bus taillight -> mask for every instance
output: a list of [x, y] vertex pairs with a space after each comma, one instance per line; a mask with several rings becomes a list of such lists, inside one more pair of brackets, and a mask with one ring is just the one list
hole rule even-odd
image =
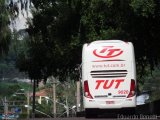
[[84, 96], [88, 98], [93, 99], [92, 95], [91, 95], [89, 90], [88, 81], [86, 81], [88, 80], [84, 81]]
[[135, 86], [135, 80], [131, 79], [130, 90], [129, 94], [128, 94], [127, 98], [133, 97], [135, 94], [135, 90], [136, 86], [135, 88], [136, 84]]

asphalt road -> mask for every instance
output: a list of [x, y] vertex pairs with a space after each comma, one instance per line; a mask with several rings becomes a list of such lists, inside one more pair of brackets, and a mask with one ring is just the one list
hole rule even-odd
[[[72, 117], [70, 118], [41, 118], [27, 119], [23, 119], [26, 120], [106, 120], [107, 119], [108, 120], [113, 120], [114, 119], [119, 120], [116, 118], [90, 118], [88, 119], [84, 117]], [[124, 119], [119, 119], [122, 120]]]
[[[74, 117], [70, 118], [41, 118], [27, 119], [24, 120], [28, 120], [103, 120], [101, 119], [113, 120], [113, 118], [95, 118], [87, 119], [84, 117]], [[118, 120], [117, 118], [116, 120]]]
[[160, 119], [160, 117], [155, 115], [145, 115], [141, 114], [137, 115], [125, 115], [119, 114], [115, 117], [114, 115], [114, 117], [104, 116], [100, 116], [97, 118], [90, 118], [80, 117], [76, 117], [62, 118], [37, 118], [23, 119], [24, 120], [140, 120], [138, 119], [145, 120], [143, 119], [147, 120], [145, 119], [151, 120], [152, 119], [157, 120], [155, 119]]
[[[88, 119], [84, 117], [73, 117], [71, 118], [41, 118], [27, 119], [21, 119], [24, 120], [140, 120], [140, 118], [125, 118], [127, 119], [123, 118], [90, 118]], [[145, 120], [145, 118], [141, 118], [141, 120]], [[160, 118], [157, 118], [155, 119], [154, 120], [158, 119], [157, 120]], [[152, 119], [151, 117], [150, 119]], [[19, 119], [18, 118], [18, 120], [19, 120]]]

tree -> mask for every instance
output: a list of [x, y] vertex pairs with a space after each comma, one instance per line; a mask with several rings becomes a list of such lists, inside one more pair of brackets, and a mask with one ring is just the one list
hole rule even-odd
[[88, 6], [86, 10], [86, 13], [82, 18], [84, 17], [83, 22], [87, 28], [85, 26], [85, 31], [86, 29], [88, 33], [86, 34], [88, 39], [94, 40], [99, 39], [121, 39], [125, 41], [130, 41], [134, 43], [136, 55], [137, 67], [138, 75], [140, 75], [140, 77], [144, 76], [146, 72], [154, 70], [154, 67], [158, 66], [159, 60], [159, 55], [157, 54], [160, 50], [158, 46], [159, 46], [158, 37], [160, 30], [159, 31], [160, 25], [159, 27], [158, 21], [160, 21], [160, 8], [159, 10], [160, 2], [157, 0], [147, 0], [149, 1], [141, 0], [142, 1], [136, 0], [128, 0], [124, 1], [118, 0], [112, 0], [114, 1], [109, 0], [103, 1], [105, 0], [95, 1], [97, 0], [92, 0]]
[[159, 55], [155, 54], [160, 51], [159, 46], [158, 37], [160, 30], [159, 22], [160, 18], [159, 13], [159, 6], [160, 4], [158, 0], [140, 0], [142, 1], [134, 0], [128, 0], [124, 1], [120, 0], [72, 0], [63, 1], [65, 0], [54, 1], [42, 0], [38, 1], [32, 0], [33, 3], [36, 9], [33, 13], [33, 18], [29, 28], [27, 31], [30, 36], [28, 43], [28, 49], [27, 54], [21, 57], [23, 62], [19, 62], [21, 70], [28, 72], [30, 76], [35, 79], [45, 79], [51, 75], [58, 76], [62, 77], [61, 80], [65, 80], [66, 76], [72, 73], [76, 73], [75, 69], [77, 65], [81, 64], [81, 54], [82, 46], [84, 43], [93, 41], [99, 39], [121, 39], [125, 41], [132, 41], [135, 47], [136, 57], [138, 73], [143, 76], [146, 70], [149, 66], [152, 71], [154, 67], [158, 65], [159, 59]]
[[[23, 60], [25, 61], [21, 62], [18, 63], [28, 62], [27, 63], [27, 67], [21, 69], [28, 72], [31, 78], [36, 79], [41, 79], [41, 78], [45, 79], [49, 76], [52, 75], [56, 76], [57, 75], [61, 76], [62, 75], [67, 75], [71, 69], [68, 69], [68, 66], [73, 69], [75, 65], [76, 64], [71, 64], [74, 63], [78, 57], [80, 62], [80, 54], [71, 54], [70, 50], [71, 51], [76, 53], [76, 50], [81, 51], [81, 46], [77, 47], [76, 42], [78, 42], [75, 36], [76, 36], [76, 32], [78, 27], [79, 17], [78, 13], [76, 13], [74, 6], [71, 6], [70, 3], [61, 1], [57, 4], [56, 2], [50, 4], [51, 6], [52, 7], [48, 7], [48, 3], [44, 2], [41, 6], [37, 7], [37, 9], [35, 13], [33, 13], [34, 17], [32, 22], [33, 22], [28, 30], [31, 39], [28, 42], [29, 48], [28, 53], [29, 57]], [[71, 59], [74, 57], [76, 59]], [[66, 60], [65, 62], [62, 60]], [[67, 11], [64, 13], [62, 12]], [[21, 66], [23, 65], [18, 65]]]
[[10, 21], [9, 23], [9, 16], [8, 12], [6, 8], [7, 8], [6, 2], [5, 0], [1, 0], [0, 3], [0, 9], [1, 7], [0, 16], [0, 56], [1, 56], [7, 53], [9, 49], [9, 45], [11, 37], [11, 32], [8, 25], [9, 25]]

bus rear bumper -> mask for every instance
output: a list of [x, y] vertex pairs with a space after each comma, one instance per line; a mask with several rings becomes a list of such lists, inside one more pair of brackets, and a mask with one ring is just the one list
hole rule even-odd
[[84, 100], [84, 108], [87, 109], [91, 108], [104, 109], [116, 109], [120, 108], [118, 109], [125, 108], [131, 108], [136, 107], [136, 101], [135, 97], [133, 97], [129, 99], [128, 98], [124, 99], [114, 99], [100, 100], [90, 99], [88, 98]]

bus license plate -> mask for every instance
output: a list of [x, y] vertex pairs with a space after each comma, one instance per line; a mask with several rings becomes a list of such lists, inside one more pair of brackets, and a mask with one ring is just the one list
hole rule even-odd
[[115, 101], [106, 101], [106, 104], [115, 104]]

